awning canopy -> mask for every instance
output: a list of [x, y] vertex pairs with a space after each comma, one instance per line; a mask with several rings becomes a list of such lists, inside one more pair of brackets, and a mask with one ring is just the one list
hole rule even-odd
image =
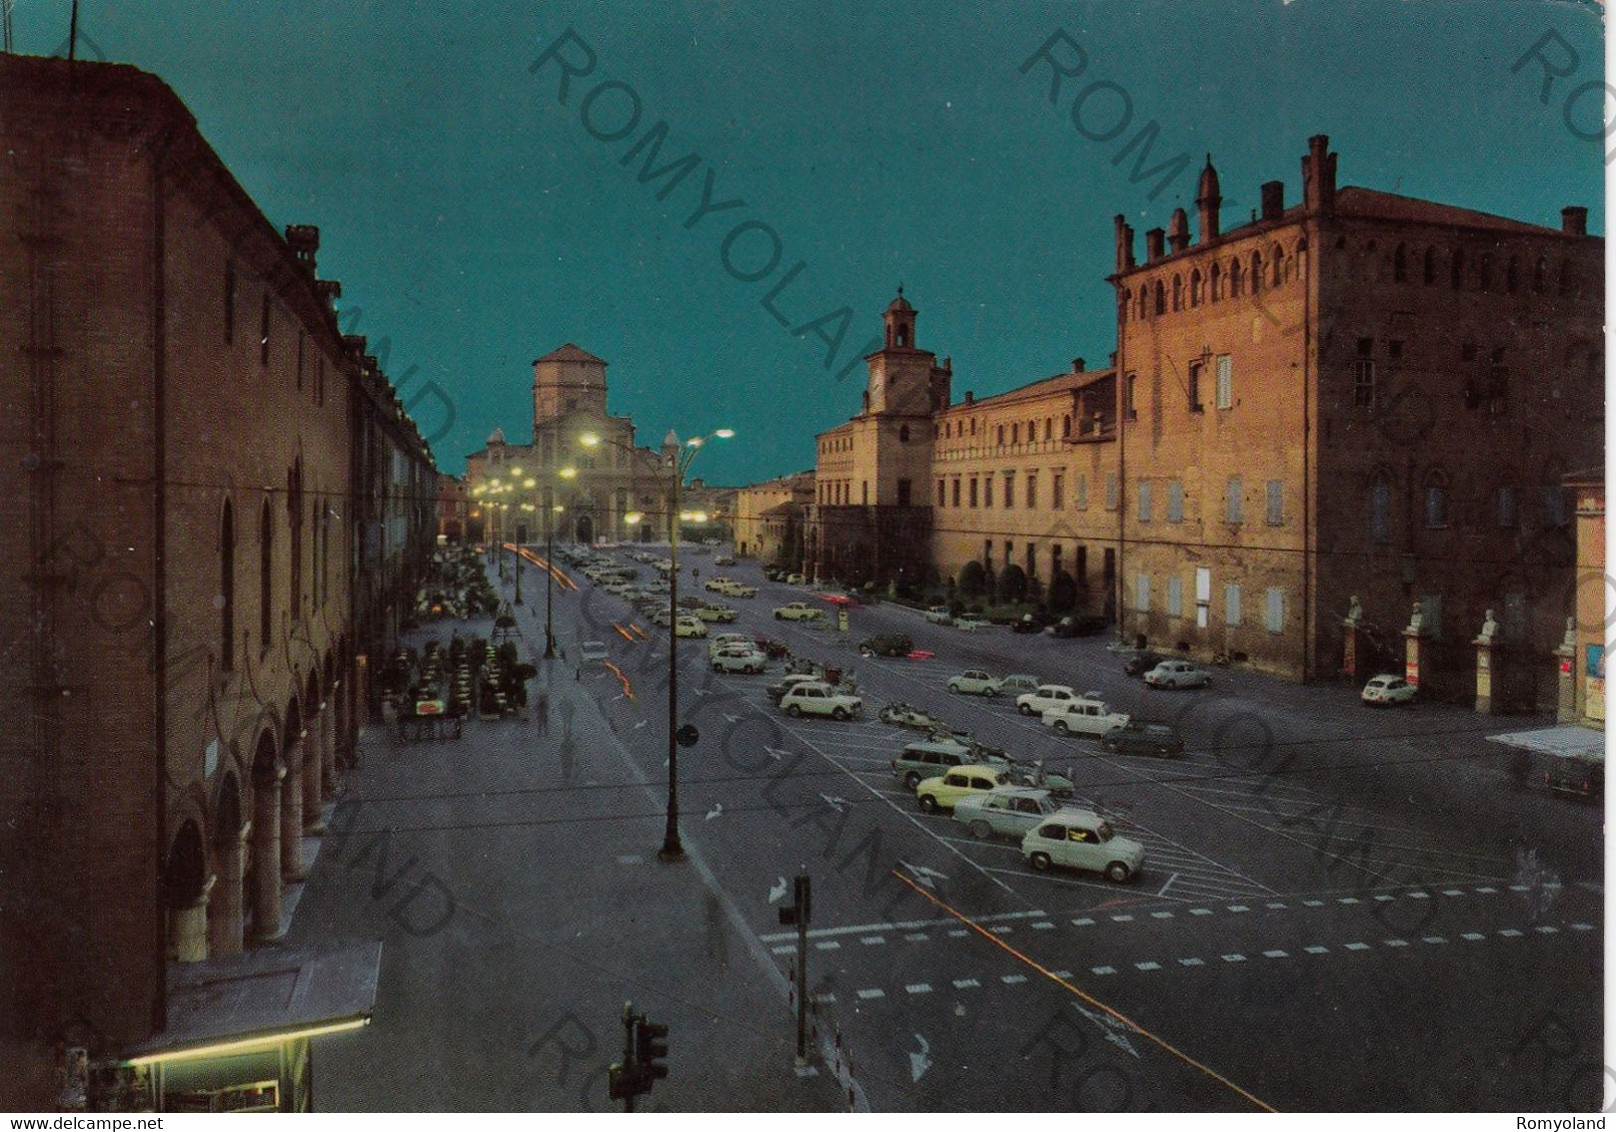
[[124, 1050], [124, 1061], [152, 1061], [205, 1054], [214, 1050], [240, 1049], [355, 1027], [368, 1022], [375, 1005], [382, 943], [377, 940], [349, 940], [302, 947], [267, 948], [195, 963], [169, 965], [168, 1029]]
[[1580, 726], [1558, 726], [1549, 728], [1487, 736], [1489, 741], [1538, 753], [1567, 757], [1578, 757], [1600, 762], [1604, 761], [1605, 736], [1602, 731]]

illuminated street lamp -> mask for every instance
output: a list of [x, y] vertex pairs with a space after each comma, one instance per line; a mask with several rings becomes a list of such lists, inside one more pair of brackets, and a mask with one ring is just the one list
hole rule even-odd
[[[692, 438], [680, 446], [677, 435], [670, 430], [665, 445], [677, 449], [669, 463], [670, 480], [668, 522], [670, 545], [669, 642], [668, 715], [668, 756], [669, 784], [664, 844], [658, 852], [659, 860], [675, 862], [685, 859], [678, 828], [677, 768], [678, 764], [677, 681], [678, 563], [678, 529], [681, 518], [679, 496], [685, 476], [702, 446], [710, 439], [731, 439], [735, 434], [734, 430], [722, 427], [706, 437]], [[585, 433], [578, 439], [583, 446], [593, 449], [604, 443], [633, 452], [620, 444], [604, 440], [597, 434]], [[695, 512], [701, 516], [700, 522], [706, 519], [705, 513]]]
[[[556, 656], [552, 616], [554, 559], [553, 548], [553, 535], [554, 517], [564, 512], [565, 508], [559, 504], [555, 504], [546, 510], [546, 620], [545, 624], [546, 644], [544, 659], [554, 659]], [[569, 481], [577, 477], [576, 467], [567, 466], [558, 470], [556, 474], [560, 479]], [[534, 482], [529, 479], [529, 486]]]

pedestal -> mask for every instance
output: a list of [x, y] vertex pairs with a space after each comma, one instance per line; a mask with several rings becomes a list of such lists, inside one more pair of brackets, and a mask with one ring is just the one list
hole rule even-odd
[[216, 880], [215, 876], [208, 876], [198, 897], [184, 907], [170, 910], [170, 928], [174, 959], [181, 963], [203, 962], [209, 958], [208, 911], [210, 894]]
[[269, 942], [281, 938], [280, 919], [281, 915], [280, 794], [284, 768], [278, 768], [276, 774], [254, 781], [253, 855], [254, 888], [253, 893], [253, 939], [258, 942]]
[[1501, 679], [1503, 675], [1495, 670], [1496, 663], [1500, 660], [1501, 646], [1492, 642], [1478, 640], [1474, 643], [1476, 648], [1475, 699], [1475, 710], [1481, 714], [1495, 714], [1498, 706], [1494, 693], [1495, 677]]
[[216, 847], [219, 871], [218, 898], [212, 901], [208, 921], [209, 951], [212, 956], [223, 956], [241, 953], [244, 943], [244, 917], [245, 895], [243, 888], [247, 846], [253, 825], [250, 820]]
[[1406, 628], [1403, 632], [1405, 640], [1405, 679], [1416, 688], [1421, 688], [1421, 647], [1424, 633]]
[[303, 806], [302, 777], [307, 769], [304, 764], [307, 739], [300, 737], [286, 751], [284, 757], [288, 765], [287, 774], [281, 788], [281, 810], [280, 851], [282, 880], [290, 882], [304, 879], [301, 850], [301, 842], [303, 831]]
[[1359, 640], [1362, 627], [1351, 621], [1343, 623], [1343, 657], [1341, 669], [1342, 681], [1350, 685], [1355, 685], [1361, 682]]

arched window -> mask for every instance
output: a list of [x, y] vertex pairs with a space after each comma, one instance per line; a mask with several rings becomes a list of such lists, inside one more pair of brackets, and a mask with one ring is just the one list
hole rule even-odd
[[1375, 478], [1370, 487], [1368, 500], [1370, 516], [1371, 537], [1379, 542], [1391, 541], [1391, 515], [1392, 483], [1389, 475], [1381, 471]]
[[1439, 529], [1449, 525], [1449, 498], [1447, 477], [1438, 470], [1433, 470], [1426, 476], [1424, 501], [1425, 515], [1425, 526], [1430, 529]]
[[1063, 415], [1062, 438], [1069, 438], [1071, 434], [1072, 419], [1070, 414]]
[[1407, 282], [1407, 273], [1408, 269], [1407, 258], [1407, 250], [1405, 244], [1399, 243], [1395, 249], [1393, 261], [1394, 277], [1395, 282], [1403, 283]]
[[1273, 261], [1272, 280], [1275, 287], [1281, 286], [1284, 281], [1285, 258], [1282, 247], [1276, 244], [1272, 251]]
[[1535, 293], [1543, 293], [1546, 284], [1547, 266], [1546, 259], [1540, 256], [1534, 265], [1532, 288]]
[[1483, 292], [1489, 292], [1492, 284], [1492, 257], [1490, 253], [1483, 253], [1480, 259], [1478, 272], [1479, 276], [1479, 289]]
[[1173, 278], [1172, 291], [1172, 308], [1175, 312], [1183, 310], [1183, 286], [1182, 279], [1179, 275], [1175, 274]]
[[1166, 292], [1164, 284], [1159, 279], [1155, 285], [1155, 314], [1161, 315], [1166, 313]]
[[288, 472], [287, 506], [290, 535], [289, 610], [294, 621], [300, 619], [302, 612], [301, 598], [302, 592], [303, 500], [301, 459], [299, 457]]
[[1125, 288], [1119, 293], [1118, 315], [1119, 321], [1126, 323], [1129, 317], [1131, 308], [1131, 294], [1129, 290]]
[[1190, 304], [1192, 308], [1201, 305], [1203, 298], [1203, 278], [1198, 268], [1192, 271], [1190, 282]]
[[1434, 285], [1436, 278], [1436, 254], [1434, 248], [1426, 248], [1423, 259], [1423, 282], [1427, 285]]
[[1464, 277], [1464, 254], [1462, 249], [1456, 249], [1450, 261], [1450, 285], [1453, 290], [1462, 290]]
[[899, 436], [900, 443], [907, 443], [910, 438], [910, 430], [908, 424], [900, 425]]
[[265, 497], [261, 508], [260, 539], [259, 631], [259, 647], [261, 655], [267, 652], [271, 635], [272, 611], [273, 516], [269, 500]]
[[1211, 301], [1216, 302], [1222, 298], [1223, 277], [1220, 264], [1214, 262], [1210, 267], [1211, 295]]
[[234, 629], [235, 595], [234, 578], [235, 539], [233, 507], [228, 498], [224, 505], [220, 526], [219, 545], [220, 592], [220, 640], [221, 670], [227, 672], [234, 670]]
[[1508, 261], [1506, 271], [1505, 286], [1508, 293], [1513, 294], [1517, 292], [1519, 287], [1519, 265], [1517, 256], [1511, 256]]
[[1250, 273], [1250, 285], [1252, 293], [1256, 294], [1261, 290], [1263, 279], [1263, 262], [1260, 252], [1253, 251], [1252, 255]]
[[1231, 262], [1229, 274], [1229, 292], [1231, 297], [1240, 297], [1243, 292], [1242, 265], [1240, 261], [1237, 259]]

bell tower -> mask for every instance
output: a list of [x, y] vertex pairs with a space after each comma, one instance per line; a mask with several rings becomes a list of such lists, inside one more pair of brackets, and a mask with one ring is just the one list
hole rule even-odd
[[606, 414], [606, 362], [570, 342], [533, 362], [533, 388], [535, 436], [544, 431], [545, 423], [576, 413], [584, 413], [602, 420]]
[[883, 313], [885, 347], [867, 358], [869, 373], [865, 398], [865, 414], [911, 414], [926, 415], [947, 406], [950, 394], [948, 364], [938, 368], [935, 354], [917, 347], [915, 337], [917, 310], [905, 299], [901, 283], [897, 295]]

